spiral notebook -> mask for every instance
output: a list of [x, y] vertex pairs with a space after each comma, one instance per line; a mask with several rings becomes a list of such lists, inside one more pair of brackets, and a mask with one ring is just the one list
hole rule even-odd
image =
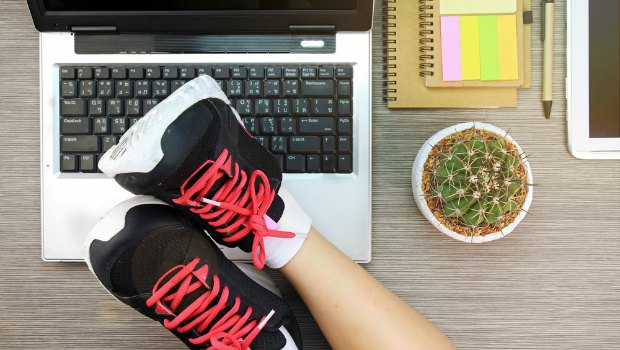
[[431, 29], [433, 22], [433, 15], [432, 11], [436, 1], [422, 0], [385, 0], [385, 73], [386, 77], [384, 93], [388, 108], [479, 108], [512, 107], [516, 106], [517, 100], [517, 89], [513, 87], [426, 87], [425, 80], [429, 68], [433, 68], [428, 60], [432, 59], [433, 53], [429, 48]]
[[429, 36], [433, 41], [424, 44], [432, 48], [433, 58], [424, 61], [432, 63], [432, 67], [427, 67], [428, 74], [425, 83], [427, 87], [452, 87], [467, 86], [471, 87], [498, 86], [523, 87], [525, 79], [525, 74], [530, 72], [529, 52], [525, 54], [524, 50], [531, 51], [529, 32], [526, 40], [525, 26], [529, 29], [529, 23], [524, 25], [524, 7], [529, 7], [532, 0], [433, 0], [431, 9], [426, 10], [432, 15], [432, 25], [426, 28], [433, 32]]

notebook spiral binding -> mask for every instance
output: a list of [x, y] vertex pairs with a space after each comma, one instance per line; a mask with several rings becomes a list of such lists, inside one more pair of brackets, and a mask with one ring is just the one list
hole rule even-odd
[[420, 53], [419, 60], [419, 76], [433, 76], [435, 72], [431, 69], [435, 67], [433, 61], [434, 59], [434, 50], [433, 43], [434, 39], [432, 38], [433, 32], [432, 28], [433, 24], [433, 0], [419, 0], [419, 49]]
[[383, 18], [383, 34], [384, 38], [383, 43], [384, 60], [383, 69], [384, 74], [383, 89], [384, 102], [392, 101], [396, 101], [396, 75], [395, 71], [396, 66], [395, 62], [396, 58], [395, 54], [396, 50], [396, 41], [395, 37], [396, 17], [396, 0], [383, 0], [384, 7]]

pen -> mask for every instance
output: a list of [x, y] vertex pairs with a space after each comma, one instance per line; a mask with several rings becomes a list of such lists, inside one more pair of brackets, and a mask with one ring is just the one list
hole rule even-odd
[[553, 44], [554, 22], [554, 0], [541, 0], [542, 20], [542, 39], [544, 47], [543, 56], [543, 66], [542, 99], [545, 117], [549, 119], [550, 115], [553, 97]]

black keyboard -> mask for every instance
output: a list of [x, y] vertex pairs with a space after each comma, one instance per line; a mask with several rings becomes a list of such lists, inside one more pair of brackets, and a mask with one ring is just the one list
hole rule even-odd
[[247, 130], [266, 148], [274, 154], [284, 172], [295, 173], [351, 173], [353, 165], [352, 114], [352, 67], [343, 65], [257, 66], [120, 66], [60, 66], [60, 168], [62, 172], [98, 172], [97, 163], [102, 154], [115, 145], [126, 130], [161, 101], [188, 81], [200, 75], [210, 75], [216, 80], [240, 115]]

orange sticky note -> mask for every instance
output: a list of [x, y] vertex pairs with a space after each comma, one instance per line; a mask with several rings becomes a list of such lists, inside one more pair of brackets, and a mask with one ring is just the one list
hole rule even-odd
[[497, 15], [498, 51], [500, 70], [500, 80], [517, 80], [519, 77], [517, 43], [516, 15]]

